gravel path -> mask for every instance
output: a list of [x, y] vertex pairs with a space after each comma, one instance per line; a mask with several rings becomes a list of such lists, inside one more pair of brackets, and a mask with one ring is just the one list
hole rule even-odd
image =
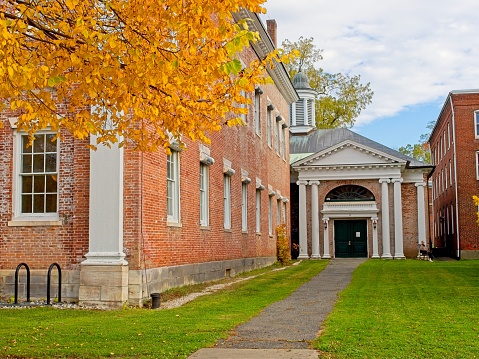
[[350, 283], [353, 270], [367, 259], [333, 259], [325, 269], [310, 281], [302, 285], [291, 295], [285, 299], [271, 305], [250, 321], [237, 327], [235, 334], [226, 340], [218, 343], [216, 348], [257, 349], [309, 349], [309, 343], [317, 337], [323, 321], [332, 310], [337, 299], [338, 293], [344, 289]]

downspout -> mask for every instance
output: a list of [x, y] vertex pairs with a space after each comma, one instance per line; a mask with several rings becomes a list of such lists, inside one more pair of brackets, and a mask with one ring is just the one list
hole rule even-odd
[[453, 144], [453, 149], [454, 169], [455, 191], [455, 202], [456, 228], [457, 244], [457, 248], [456, 257], [460, 259], [460, 231], [459, 220], [458, 207], [459, 209], [458, 202], [458, 193], [457, 170], [456, 144], [455, 127], [455, 120], [453, 103], [452, 98], [452, 94], [450, 94], [449, 97], [452, 116], [452, 122]]

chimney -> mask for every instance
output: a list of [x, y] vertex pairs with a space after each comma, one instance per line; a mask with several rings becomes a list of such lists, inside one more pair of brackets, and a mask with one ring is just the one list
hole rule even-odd
[[267, 27], [267, 31], [272, 41], [275, 48], [277, 47], [277, 24], [275, 20], [273, 19], [269, 20], [266, 20]]

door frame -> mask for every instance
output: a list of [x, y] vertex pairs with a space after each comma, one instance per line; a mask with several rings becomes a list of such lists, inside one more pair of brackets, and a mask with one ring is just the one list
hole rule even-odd
[[[340, 258], [369, 258], [369, 234], [368, 219], [364, 218], [334, 218], [333, 221], [333, 239], [334, 257], [337, 258], [336, 252], [337, 254], [336, 227], [339, 221], [344, 222], [352, 222], [361, 223], [365, 231], [364, 236], [365, 234], [365, 252], [362, 253], [362, 256], [354, 256], [350, 250], [348, 256]], [[354, 242], [354, 232], [352, 231], [350, 235], [349, 239]]]

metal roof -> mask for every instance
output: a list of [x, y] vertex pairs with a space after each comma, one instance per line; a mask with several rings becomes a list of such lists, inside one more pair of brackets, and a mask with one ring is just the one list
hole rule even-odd
[[350, 140], [362, 145], [404, 160], [408, 162], [408, 167], [434, 167], [430, 164], [424, 163], [381, 144], [367, 138], [345, 128], [339, 128], [335, 129], [317, 129], [305, 135], [300, 135], [290, 134], [290, 142], [291, 164], [301, 159], [307, 157], [301, 155], [316, 153], [336, 145], [345, 141]]

